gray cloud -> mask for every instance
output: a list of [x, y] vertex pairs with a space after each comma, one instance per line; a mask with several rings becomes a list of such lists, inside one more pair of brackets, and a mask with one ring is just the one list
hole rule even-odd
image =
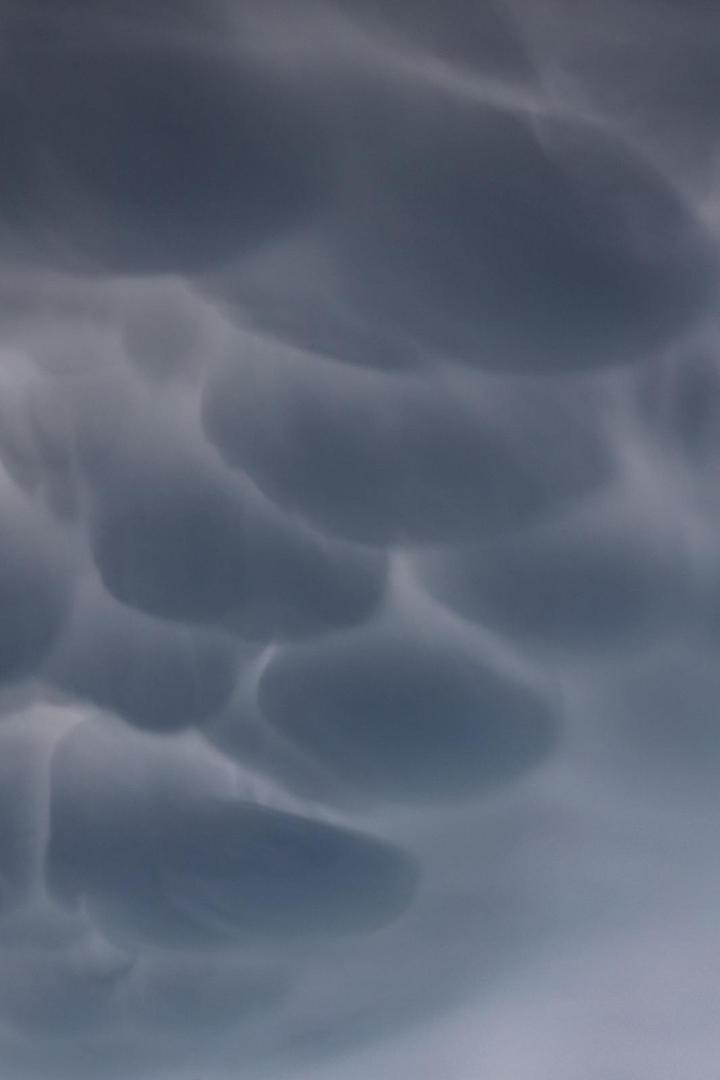
[[430, 58], [440, 58], [466, 65], [484, 76], [504, 81], [527, 81], [533, 77], [533, 64], [524, 45], [522, 29], [505, 6], [492, 0], [485, 0], [481, 3], [471, 3], [466, 0], [453, 0], [441, 8], [425, 0], [417, 4], [403, 0], [387, 3], [373, 0], [365, 5], [353, 0], [342, 0], [337, 6], [368, 31], [380, 37], [385, 36], [400, 50], [414, 47], [424, 50]]
[[259, 703], [271, 722], [351, 783], [392, 798], [431, 799], [438, 796], [469, 795], [505, 782], [540, 762], [555, 746], [559, 725], [552, 709], [537, 691], [498, 671], [475, 654], [465, 655], [456, 645], [427, 639], [404, 625], [374, 628], [336, 637], [327, 646], [291, 648], [271, 659], [260, 678]]
[[230, 636], [155, 620], [122, 606], [96, 588], [89, 589], [78, 605], [71, 624], [51, 661], [50, 669], [54, 683], [80, 698], [116, 712], [126, 720], [148, 730], [170, 731], [199, 723], [228, 703], [244, 652]]
[[66, 614], [71, 593], [71, 581], [68, 553], [63, 551], [63, 536], [53, 535], [50, 520], [11, 492], [5, 491], [1, 500], [2, 520], [0, 527], [0, 605], [2, 612], [0, 623], [0, 680], [21, 678], [33, 672], [49, 651], [61, 629]]
[[370, 304], [376, 318], [428, 343], [433, 349], [497, 370], [560, 371], [629, 362], [678, 334], [709, 304], [713, 255], [690, 210], [656, 170], [612, 135], [561, 116], [523, 115], [505, 108], [466, 105], [434, 96], [423, 111], [396, 118], [406, 131], [400, 147], [389, 137], [384, 153], [368, 155], [368, 196], [349, 207], [338, 235], [351, 289], [361, 305]]
[[[162, 775], [162, 758], [145, 768], [133, 762], [133, 743], [114, 745], [112, 739], [80, 729], [60, 744], [53, 760], [51, 795], [51, 828], [46, 872], [51, 889], [65, 899], [82, 899], [110, 936], [174, 947], [241, 946], [245, 939], [263, 938], [276, 945], [279, 938], [371, 930], [396, 917], [411, 898], [416, 875], [412, 862], [391, 847], [347, 829], [193, 788], [193, 777], [179, 767]], [[129, 768], [126, 775], [116, 775], [126, 754]]]
[[644, 520], [627, 498], [614, 507], [598, 509], [525, 531], [493, 544], [444, 549], [417, 559], [419, 577], [432, 593], [465, 617], [496, 631], [547, 661], [554, 659], [565, 665], [577, 656], [598, 660], [654, 639], [687, 620], [692, 594], [692, 566], [689, 552], [683, 548], [683, 541], [650, 515]]
[[[206, 55], [191, 41], [158, 38], [136, 19], [103, 18], [84, 5], [50, 16], [19, 18], [15, 34], [8, 108], [12, 113], [18, 150], [13, 156], [17, 187], [26, 193], [19, 211], [20, 194], [4, 208], [7, 223], [19, 231], [20, 241], [46, 255], [90, 270], [95, 266], [134, 271], [190, 271], [218, 262], [301, 220], [312, 210], [325, 185], [320, 142], [311, 117], [304, 116], [291, 89], [269, 72], [215, 48]], [[57, 219], [63, 222], [63, 235], [53, 236]]]
[[[602, 424], [586, 394], [578, 397], [579, 422], [574, 400], [564, 401], [536, 384], [512, 392], [487, 384], [487, 400], [436, 380], [364, 372], [270, 347], [266, 342], [249, 341], [238, 357], [219, 370], [206, 387], [204, 414], [206, 431], [230, 463], [243, 468], [267, 495], [333, 533], [368, 542], [406, 541], [415, 542], [492, 533], [528, 523], [602, 484], [612, 473], [612, 462], [603, 441]], [[567, 468], [559, 469], [554, 460], [557, 429], [553, 424], [557, 409], [566, 428], [565, 437], [576, 441], [576, 454]], [[526, 453], [526, 445], [536, 433], [544, 443], [532, 457]], [[538, 408], [544, 406], [548, 416], [538, 421]]]
[[539, 1080], [667, 1080], [711, 1073], [720, 1052], [712, 1007], [717, 950], [717, 646], [720, 623], [716, 120], [718, 20], [709, 2], [518, 0], [319, 0], [255, 2], [11, 0], [0, 11], [0, 1066], [8, 1076], [285, 1080], [502, 1075]]

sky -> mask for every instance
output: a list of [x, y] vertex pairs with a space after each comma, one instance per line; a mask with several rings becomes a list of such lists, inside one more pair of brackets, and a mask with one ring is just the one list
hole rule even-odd
[[128, 0], [1, 0], [0, 38], [0, 1080], [707, 1080], [720, 1061], [720, 666], [720, 130], [720, 11], [708, 0]]

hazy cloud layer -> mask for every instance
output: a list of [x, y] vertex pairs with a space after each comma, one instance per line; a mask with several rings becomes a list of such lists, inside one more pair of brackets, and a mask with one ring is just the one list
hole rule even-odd
[[712, 4], [643, 0], [364, 0], [161, 0], [7, 0], [0, 12], [0, 1078], [324, 1079], [679, 1080], [711, 1075], [720, 1054], [717, 983], [720, 568], [717, 118], [720, 20]]

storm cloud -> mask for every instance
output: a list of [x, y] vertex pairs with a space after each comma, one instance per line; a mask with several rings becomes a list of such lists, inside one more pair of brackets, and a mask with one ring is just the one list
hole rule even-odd
[[661, 1080], [710, 1074], [718, 1061], [717, 978], [720, 572], [720, 364], [717, 158], [720, 20], [709, 2], [521, 0], [161, 0], [8, 0], [0, 6], [0, 1016], [0, 1077], [328, 1080], [509, 1076], [522, 1080]]

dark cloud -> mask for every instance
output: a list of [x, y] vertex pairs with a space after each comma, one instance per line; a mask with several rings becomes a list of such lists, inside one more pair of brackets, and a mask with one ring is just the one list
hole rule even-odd
[[441, 354], [458, 355], [477, 366], [503, 371], [561, 371], [627, 363], [662, 346], [666, 340], [683, 332], [709, 306], [714, 255], [690, 208], [654, 167], [610, 132], [566, 118], [474, 104], [428, 95], [425, 109], [385, 117], [385, 140], [368, 152], [361, 172], [367, 188], [349, 202], [335, 237], [339, 263], [358, 304], [382, 324], [401, 331]]
[[75, 266], [145, 271], [194, 270], [226, 260], [306, 218], [324, 196], [330, 174], [316, 123], [300, 109], [296, 92], [280, 77], [228, 52], [221, 43], [173, 38], [172, 26], [166, 27], [166, 40], [139, 22], [97, 18], [85, 5], [47, 24], [29, 16], [11, 21], [12, 81], [5, 109], [9, 134], [17, 148], [12, 156], [16, 181], [1, 209], [7, 224], [48, 257]]
[[242, 0], [5, 0], [0, 12], [0, 1056], [9, 1077], [290, 1080], [500, 1075], [520, 1080], [664, 1080], [712, 1074], [720, 1052], [712, 1008], [719, 880], [716, 850], [720, 610], [717, 262], [717, 14], [708, 1], [632, 0]]
[[[206, 388], [204, 408], [205, 429], [230, 463], [242, 467], [269, 497], [334, 533], [370, 542], [419, 541], [492, 533], [530, 522], [601, 483], [612, 471], [597, 419], [581, 394], [574, 408], [574, 394], [563, 401], [533, 385], [510, 390], [487, 385], [487, 401], [437, 381], [366, 373], [321, 361], [260, 341], [247, 341], [234, 363], [222, 367]], [[565, 444], [572, 440], [576, 452], [565, 468], [556, 467], [558, 428], [553, 414], [560, 403]]]
[[420, 48], [430, 56], [461, 63], [487, 77], [515, 81], [528, 81], [533, 73], [532, 61], [524, 45], [521, 28], [512, 17], [506, 4], [492, 0], [453, 0], [439, 7], [430, 0], [371, 0], [367, 4], [355, 0], [340, 0], [336, 7], [352, 16], [363, 29], [392, 44], [402, 52]]
[[243, 636], [293, 636], [322, 631], [367, 618], [382, 597], [382, 557], [345, 549], [317, 540], [314, 536], [245, 505], [202, 476], [169, 476], [164, 480], [156, 474], [149, 483], [147, 476], [99, 511], [93, 531], [93, 553], [105, 586], [117, 599], [148, 614], [192, 622], [214, 622], [237, 628]]
[[154, 477], [129, 478], [127, 487], [118, 491], [115, 499], [103, 499], [93, 527], [93, 553], [100, 574], [110, 593], [123, 602], [151, 615], [199, 621], [217, 620], [238, 606], [248, 577], [243, 507], [227, 497], [226, 491], [203, 476], [177, 474], [170, 470], [164, 477], [158, 470]]
[[177, 770], [164, 780], [132, 764], [128, 775], [113, 776], [125, 755], [89, 732], [75, 732], [58, 748], [53, 766], [47, 874], [50, 887], [64, 899], [83, 899], [110, 936], [178, 948], [241, 945], [244, 940], [290, 938], [371, 931], [396, 918], [411, 900], [418, 874], [411, 859], [392, 847], [360, 833], [295, 814], [192, 789], [192, 776]]
[[58, 686], [79, 697], [116, 712], [131, 723], [152, 731], [169, 732], [200, 722], [226, 704], [233, 690], [239, 664], [248, 657], [230, 636], [153, 619], [117, 603], [101, 589], [86, 590], [50, 667], [51, 677]]
[[44, 796], [48, 755], [43, 735], [42, 717], [30, 710], [20, 708], [13, 716], [4, 717], [0, 730], [0, 924], [14, 913], [22, 912], [30, 903], [38, 872], [38, 854], [46, 823], [46, 801]]
[[559, 723], [551, 705], [533, 688], [498, 670], [479, 657], [426, 638], [405, 626], [388, 631], [372, 628], [332, 639], [325, 645], [292, 648], [279, 652], [263, 671], [259, 687], [260, 707], [271, 722], [355, 787], [391, 799], [428, 801], [479, 794], [516, 778], [543, 761], [557, 743]]
[[188, 622], [221, 624], [245, 637], [291, 637], [328, 630], [363, 620], [374, 610], [383, 596], [385, 555], [328, 541], [280, 513], [246, 489], [236, 486], [198, 451], [177, 439], [177, 431], [138, 427], [136, 446], [125, 446], [122, 416], [114, 401], [104, 396], [96, 400], [96, 422], [86, 430], [82, 453], [92, 494], [91, 547], [103, 584], [116, 599], [149, 615]]
[[62, 1039], [87, 1037], [89, 1033], [111, 1029], [127, 968], [116, 963], [80, 963], [69, 949], [57, 956], [44, 954], [35, 955], [29, 963], [26, 955], [10, 961], [9, 973], [13, 983], [0, 996], [8, 1019], [21, 1032], [31, 1033], [39, 1029], [47, 1036]]
[[419, 367], [426, 361], [421, 344], [400, 333], [393, 333], [357, 309], [352, 297], [344, 296], [335, 264], [320, 238], [302, 235], [268, 248], [234, 266], [232, 271], [208, 276], [204, 283], [209, 295], [223, 305], [226, 314], [245, 328], [249, 326], [279, 343], [282, 348], [289, 346], [326, 358], [381, 370], [406, 371]]
[[639, 373], [635, 400], [640, 422], [647, 426], [659, 452], [668, 451], [695, 468], [713, 468], [720, 442], [720, 362], [715, 345], [711, 342], [699, 342], [667, 358], [664, 363], [656, 363], [647, 367]]
[[432, 594], [463, 616], [507, 637], [515, 644], [544, 658], [566, 663], [576, 656], [599, 660], [663, 636], [685, 618], [691, 592], [690, 564], [677, 539], [663, 535], [654, 522], [632, 521], [632, 509], [623, 506], [617, 516], [605, 508], [603, 514], [587, 514], [516, 534], [500, 543], [471, 546], [439, 552], [419, 559], [419, 577]]
[[0, 681], [14, 680], [34, 674], [54, 643], [65, 618], [71, 593], [70, 561], [65, 539], [49, 517], [37, 512], [33, 505], [3, 490], [0, 503]]
[[356, 791], [348, 790], [347, 786], [326, 763], [319, 761], [313, 754], [311, 749], [302, 746], [268, 724], [259, 707], [257, 699], [257, 681], [265, 659], [261, 656], [258, 663], [249, 667], [241, 674], [233, 697], [225, 708], [203, 725], [202, 734], [210, 744], [244, 769], [252, 769], [257, 775], [297, 798], [313, 805], [325, 805], [355, 812], [364, 800]]

